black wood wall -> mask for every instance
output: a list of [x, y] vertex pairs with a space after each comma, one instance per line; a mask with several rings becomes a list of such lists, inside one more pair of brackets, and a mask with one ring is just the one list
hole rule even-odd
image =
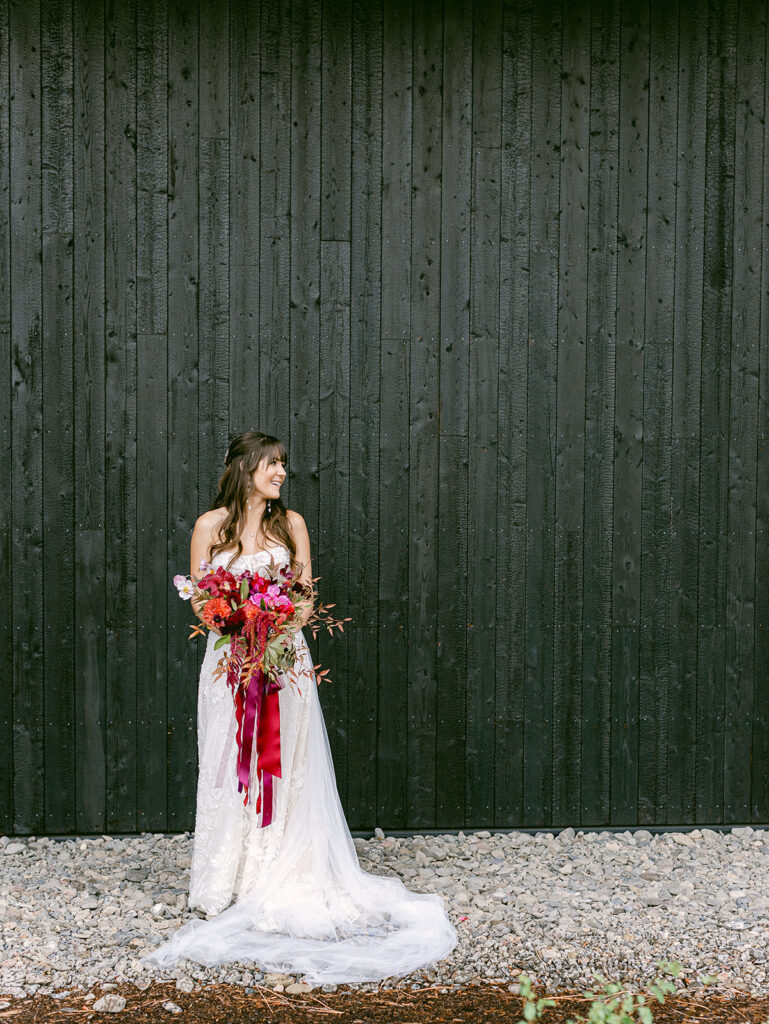
[[730, 0], [514, 2], [510, 0], [262, 0], [106, 0], [5, 0], [0, 5], [0, 429], [3, 613], [0, 617], [0, 830], [22, 834], [191, 829], [196, 785], [196, 684], [203, 643], [188, 641], [189, 606], [177, 599], [170, 577], [187, 570], [192, 523], [210, 505], [229, 436], [251, 427], [278, 434], [289, 444], [288, 502], [308, 521], [321, 598], [355, 619], [347, 635], [310, 643], [334, 681], [320, 688], [343, 803], [352, 829], [769, 821], [769, 451], [769, 146], [766, 3]]

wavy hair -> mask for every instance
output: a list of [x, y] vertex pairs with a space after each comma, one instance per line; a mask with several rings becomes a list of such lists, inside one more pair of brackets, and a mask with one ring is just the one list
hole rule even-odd
[[[211, 508], [227, 507], [227, 514], [219, 528], [220, 541], [210, 547], [211, 560], [217, 552], [227, 548], [237, 541], [237, 547], [227, 567], [242, 553], [243, 547], [240, 533], [245, 525], [247, 493], [252, 473], [266, 457], [269, 463], [276, 457], [285, 465], [287, 461], [287, 451], [285, 445], [276, 437], [252, 430], [243, 433], [230, 440], [225, 458], [225, 469], [218, 481], [218, 489]], [[286, 509], [281, 499], [270, 498], [270, 514], [265, 510], [259, 529], [257, 541], [260, 546], [271, 537], [275, 540], [284, 543], [289, 552], [291, 568], [296, 568], [296, 546], [290, 530]]]

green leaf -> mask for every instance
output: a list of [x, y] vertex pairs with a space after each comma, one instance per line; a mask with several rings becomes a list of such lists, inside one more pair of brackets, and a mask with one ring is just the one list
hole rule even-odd
[[649, 992], [654, 995], [658, 1002], [661, 1004], [665, 1002], [665, 995], [658, 984], [652, 984], [649, 989]]
[[214, 650], [217, 650], [228, 643], [229, 643], [231, 638], [228, 636], [220, 636], [217, 640], [214, 645]]
[[536, 1005], [532, 1002], [527, 1002], [524, 1006], [524, 1016], [525, 1020], [530, 1022], [537, 1019], [537, 1010]]
[[653, 1014], [648, 1006], [643, 1005], [638, 1007], [638, 1017], [641, 1024], [653, 1024]]
[[247, 597], [250, 589], [248, 580], [244, 579], [241, 584], [240, 591], [241, 600], [245, 600]]

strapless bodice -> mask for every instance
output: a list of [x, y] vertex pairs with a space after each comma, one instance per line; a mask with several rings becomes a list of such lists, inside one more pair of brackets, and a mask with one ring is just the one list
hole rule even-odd
[[[265, 566], [269, 564], [271, 556], [279, 564], [289, 565], [290, 557], [287, 547], [280, 543], [271, 543], [268, 547], [255, 552], [239, 555], [229, 568], [231, 572], [236, 573], [248, 570], [254, 570], [260, 565]], [[226, 566], [233, 554], [232, 550], [217, 552], [212, 561], [213, 567]]]

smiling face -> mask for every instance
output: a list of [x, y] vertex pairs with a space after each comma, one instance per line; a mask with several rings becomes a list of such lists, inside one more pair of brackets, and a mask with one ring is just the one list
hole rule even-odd
[[285, 465], [276, 455], [262, 459], [252, 474], [253, 496], [269, 499], [276, 499], [280, 497], [280, 488], [286, 477]]

